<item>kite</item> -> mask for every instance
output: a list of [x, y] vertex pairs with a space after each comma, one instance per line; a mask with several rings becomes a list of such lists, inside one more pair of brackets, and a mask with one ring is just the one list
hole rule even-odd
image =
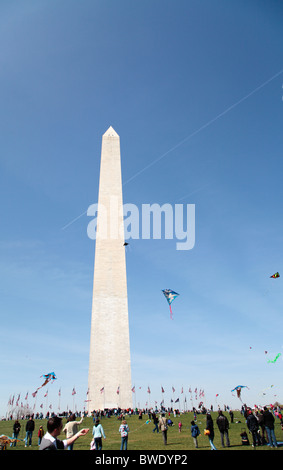
[[236, 390], [237, 394], [237, 396], [241, 401], [241, 389], [244, 388], [248, 388], [247, 386], [240, 385], [236, 386], [233, 390], [230, 391], [232, 392]]
[[281, 355], [281, 353], [278, 353], [275, 358], [274, 360], [269, 360], [266, 362], [271, 363], [275, 363], [277, 360]]
[[280, 276], [279, 272], [277, 272], [271, 276], [269, 277], [272, 278], [279, 278]]
[[45, 379], [44, 383], [39, 387], [36, 390], [33, 395], [34, 396], [36, 395], [37, 391], [46, 385], [52, 380], [52, 382], [57, 379], [57, 378], [54, 372], [51, 372], [45, 375], [40, 376], [40, 377], [44, 377]]
[[6, 446], [9, 444], [16, 442], [24, 441], [24, 439], [18, 439], [7, 436], [2, 434], [0, 437], [0, 446], [2, 446], [2, 450], [6, 450]]
[[262, 395], [266, 395], [266, 393], [265, 392], [273, 387], [274, 387], [274, 385], [270, 385], [270, 386], [260, 392], [259, 395], [262, 394]]
[[171, 304], [174, 300], [179, 294], [175, 292], [170, 289], [164, 289], [166, 290], [162, 290], [162, 291], [168, 302], [170, 310], [170, 318], [173, 319], [172, 317], [173, 313], [172, 314]]

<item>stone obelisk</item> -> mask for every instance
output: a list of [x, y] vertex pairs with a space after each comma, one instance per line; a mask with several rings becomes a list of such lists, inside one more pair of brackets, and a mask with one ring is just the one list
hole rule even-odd
[[123, 409], [132, 407], [132, 394], [128, 307], [126, 267], [124, 239], [123, 210], [120, 144], [119, 136], [111, 126], [105, 133], [102, 138], [99, 190], [96, 232], [92, 311], [90, 347], [88, 393], [88, 411], [119, 407]]

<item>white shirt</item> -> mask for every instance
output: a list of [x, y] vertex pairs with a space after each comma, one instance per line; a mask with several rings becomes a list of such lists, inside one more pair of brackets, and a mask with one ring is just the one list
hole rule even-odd
[[[56, 447], [57, 448], [56, 442], [56, 438], [52, 436], [48, 431], [44, 436], [44, 438], [51, 441]], [[64, 448], [68, 447], [67, 446], [67, 441], [66, 439], [62, 441], [64, 444]]]

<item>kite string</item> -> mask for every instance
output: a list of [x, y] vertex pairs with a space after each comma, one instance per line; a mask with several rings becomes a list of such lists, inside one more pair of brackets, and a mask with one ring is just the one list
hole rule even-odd
[[[130, 434], [131, 434], [137, 431], [146, 424], [150, 424], [147, 422], [145, 422], [133, 430], [130, 430]], [[117, 435], [117, 432], [112, 432], [114, 433], [110, 433], [108, 434], [107, 432], [107, 435], [111, 434], [109, 435], [112, 436]], [[150, 420], [149, 422], [151, 422]]]

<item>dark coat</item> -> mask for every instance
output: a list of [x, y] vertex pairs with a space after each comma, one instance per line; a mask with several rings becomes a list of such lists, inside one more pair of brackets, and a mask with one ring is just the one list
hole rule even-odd
[[216, 421], [218, 427], [220, 432], [228, 431], [229, 427], [229, 423], [227, 417], [223, 415], [219, 415]]
[[269, 410], [265, 410], [263, 413], [263, 419], [264, 425], [270, 429], [274, 429], [274, 422], [275, 420], [273, 415]]
[[35, 425], [34, 421], [32, 420], [28, 420], [26, 424], [26, 431], [32, 431], [30, 432], [34, 431]]
[[206, 429], [210, 431], [209, 437], [210, 437], [212, 441], [214, 438], [214, 427], [212, 418], [210, 417], [211, 418], [207, 418], [206, 425]]
[[247, 420], [247, 425], [248, 429], [252, 432], [254, 431], [258, 431], [259, 428], [259, 424], [257, 419], [252, 413], [248, 415]]

